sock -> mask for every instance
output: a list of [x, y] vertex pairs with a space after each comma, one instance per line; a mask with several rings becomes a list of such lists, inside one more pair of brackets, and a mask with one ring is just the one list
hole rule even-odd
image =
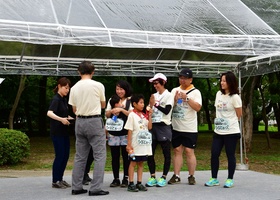
[[134, 182], [129, 182], [129, 185], [134, 185]]
[[156, 178], [155, 175], [151, 175], [151, 178]]
[[167, 177], [163, 176], [160, 178], [167, 179], [165, 178]]
[[141, 181], [137, 181], [137, 185], [140, 185], [141, 183]]

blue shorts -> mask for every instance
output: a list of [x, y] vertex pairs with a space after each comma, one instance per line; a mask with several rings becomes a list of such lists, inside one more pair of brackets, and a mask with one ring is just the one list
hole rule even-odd
[[108, 145], [111, 146], [126, 146], [127, 144], [127, 135], [120, 136], [116, 136], [109, 134], [108, 137]]

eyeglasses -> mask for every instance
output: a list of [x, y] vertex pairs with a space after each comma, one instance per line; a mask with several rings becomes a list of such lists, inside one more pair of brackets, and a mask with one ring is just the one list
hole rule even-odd
[[159, 84], [159, 82], [153, 82], [153, 85], [155, 85]]

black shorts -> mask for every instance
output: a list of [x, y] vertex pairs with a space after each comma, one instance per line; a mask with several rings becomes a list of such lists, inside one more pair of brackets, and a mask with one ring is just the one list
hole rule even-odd
[[135, 156], [135, 160], [133, 160], [130, 156], [129, 159], [131, 161], [139, 162], [143, 161], [147, 161], [148, 156]]
[[173, 148], [180, 147], [178, 146], [183, 145], [185, 147], [192, 148], [190, 149], [195, 149], [196, 147], [198, 137], [198, 133], [180, 132], [173, 130], [172, 140], [172, 144]]

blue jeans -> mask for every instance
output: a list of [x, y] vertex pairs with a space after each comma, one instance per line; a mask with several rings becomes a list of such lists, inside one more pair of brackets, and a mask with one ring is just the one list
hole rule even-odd
[[66, 168], [69, 157], [70, 151], [70, 141], [69, 136], [59, 136], [51, 135], [51, 137], [54, 147], [55, 154], [55, 158], [53, 162], [52, 173], [52, 179], [53, 183], [57, 182], [58, 181], [62, 181], [63, 179], [64, 172]]

